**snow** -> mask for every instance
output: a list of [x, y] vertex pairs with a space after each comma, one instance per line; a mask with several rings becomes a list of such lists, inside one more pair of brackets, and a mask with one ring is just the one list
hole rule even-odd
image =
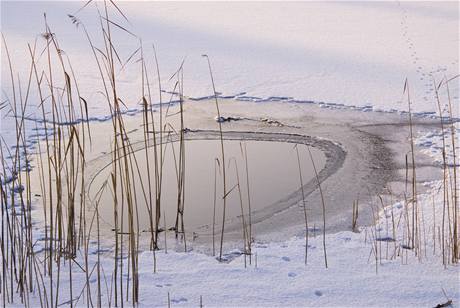
[[[206, 62], [200, 56], [205, 53], [210, 56], [215, 74], [217, 90], [228, 96], [243, 92], [256, 97], [286, 96], [302, 99], [361, 106], [370, 104], [378, 108], [407, 109], [401, 102], [404, 78], [409, 78], [416, 111], [436, 111], [431, 78], [453, 77], [459, 73], [458, 51], [458, 2], [419, 3], [399, 2], [368, 3], [364, 2], [243, 3], [181, 3], [123, 2], [118, 5], [129, 18], [129, 24], [114, 14], [114, 18], [142, 39], [146, 52], [150, 57], [152, 43], [156, 46], [164, 84], [185, 58], [185, 93], [192, 97], [208, 96], [212, 93]], [[42, 13], [46, 12], [51, 29], [56, 33], [62, 48], [70, 58], [76, 69], [82, 83], [81, 87], [91, 100], [96, 100], [94, 79], [96, 67], [83, 32], [72, 24], [66, 14], [74, 14], [82, 4], [75, 2], [2, 2], [2, 28], [14, 57], [28, 58], [27, 42], [31, 43], [44, 30]], [[119, 76], [126, 102], [138, 95], [140, 79], [139, 68], [133, 65]], [[119, 39], [115, 45], [125, 60], [138, 46], [138, 38], [116, 33]], [[91, 6], [77, 14], [95, 39], [99, 36], [95, 9]], [[28, 62], [15, 61], [16, 70], [27, 72]], [[458, 103], [458, 87], [453, 86], [454, 96]], [[2, 62], [2, 77], [7, 68]]]
[[[396, 218], [402, 216], [405, 206], [403, 202], [390, 203], [380, 213], [376, 226], [361, 227], [359, 233], [346, 231], [326, 235], [328, 268], [324, 266], [321, 231], [309, 239], [308, 265], [304, 264], [305, 239], [301, 236], [294, 237], [284, 242], [265, 243], [256, 241], [253, 245], [252, 264], [245, 268], [243, 256], [236, 257], [229, 263], [220, 263], [214, 257], [192, 252], [177, 252], [173, 249], [157, 251], [157, 273], [153, 273], [153, 252], [142, 252], [139, 257], [140, 279], [140, 306], [167, 306], [168, 292], [172, 306], [198, 306], [201, 295], [204, 306], [337, 306], [368, 307], [372, 306], [405, 307], [432, 307], [451, 299], [455, 303], [460, 302], [459, 275], [458, 265], [449, 265], [444, 270], [439, 243], [434, 247], [431, 240], [433, 233], [441, 223], [442, 211], [442, 196], [439, 192], [440, 182], [425, 183], [431, 188], [428, 193], [420, 196], [421, 211], [423, 215], [423, 232], [427, 242], [422, 248], [422, 255], [416, 257], [413, 250], [402, 249], [405, 225], [398, 223], [396, 229], [396, 241], [384, 241], [385, 237], [392, 239], [391, 211]], [[74, 294], [80, 293], [86, 280], [83, 272], [74, 266]], [[101, 265], [107, 276], [113, 266], [113, 259], [101, 251]], [[68, 277], [61, 275], [61, 302], [68, 301]], [[90, 254], [90, 269], [97, 261], [97, 250]], [[97, 286], [94, 272], [91, 278], [91, 289], [95, 292]], [[377, 267], [373, 248], [376, 243], [379, 257]], [[102, 303], [106, 306], [106, 290], [104, 286]], [[432, 193], [435, 197], [435, 213], [432, 208]], [[82, 296], [77, 305], [86, 305]], [[374, 243], [373, 236], [382, 240]], [[233, 251], [237, 256], [240, 251]]]

